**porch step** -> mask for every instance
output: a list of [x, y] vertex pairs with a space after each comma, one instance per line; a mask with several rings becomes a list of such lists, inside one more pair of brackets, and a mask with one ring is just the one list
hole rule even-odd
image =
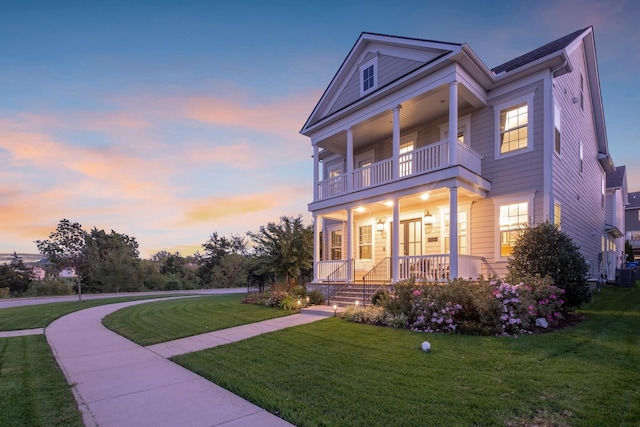
[[360, 306], [363, 304], [363, 299], [367, 299], [366, 304], [370, 304], [371, 293], [371, 289], [375, 289], [388, 283], [379, 282], [381, 283], [371, 284], [366, 288], [360, 284], [354, 284], [348, 285], [343, 288], [337, 293], [330, 298], [329, 303], [331, 305], [335, 305], [339, 307], [346, 307], [355, 305], [356, 300]]

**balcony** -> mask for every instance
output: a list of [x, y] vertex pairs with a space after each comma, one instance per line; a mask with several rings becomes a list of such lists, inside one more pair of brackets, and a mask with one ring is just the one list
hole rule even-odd
[[[450, 167], [449, 160], [449, 140], [444, 140], [426, 146], [399, 156], [399, 169], [398, 178], [394, 178], [393, 169], [393, 159], [389, 158], [365, 167], [353, 170], [352, 177], [352, 191], [356, 191], [379, 186], [393, 182], [430, 173]], [[323, 180], [318, 183], [318, 200], [323, 200], [349, 193], [347, 185], [347, 175], [341, 175]], [[481, 175], [481, 164], [482, 156], [465, 144], [458, 142], [457, 151], [458, 163], [477, 175]]]

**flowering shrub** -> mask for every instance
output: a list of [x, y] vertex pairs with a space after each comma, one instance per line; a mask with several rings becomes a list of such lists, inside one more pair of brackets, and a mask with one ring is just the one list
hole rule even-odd
[[564, 305], [565, 301], [564, 298], [565, 290], [552, 284], [550, 278], [542, 279], [538, 277], [526, 280], [532, 285], [524, 285], [524, 282], [520, 285], [525, 293], [527, 300], [526, 308], [530, 319], [534, 322], [538, 318], [545, 318], [549, 325], [553, 325], [557, 324], [559, 320], [563, 318]]
[[417, 284], [412, 280], [396, 284], [394, 293], [385, 301], [379, 318], [365, 320], [364, 313], [354, 313], [348, 316], [354, 321], [398, 327], [406, 327], [414, 331], [427, 332], [453, 332], [467, 334], [482, 334], [515, 335], [531, 331], [537, 318], [545, 318], [549, 325], [555, 325], [562, 317], [564, 298], [564, 291], [551, 283], [550, 279], [530, 278], [525, 282], [513, 285], [502, 281], [477, 281], [456, 280], [443, 284]]
[[504, 335], [515, 334], [520, 333], [529, 326], [529, 318], [519, 292], [520, 285], [511, 285], [507, 283], [500, 282], [492, 293], [498, 303], [498, 317], [497, 322], [500, 330], [498, 332]]
[[424, 294], [421, 290], [417, 289], [413, 293], [416, 298], [414, 302], [416, 317], [414, 322], [409, 325], [410, 329], [414, 331], [427, 332], [455, 332], [457, 327], [455, 320], [455, 315], [463, 308], [460, 304], [447, 301], [444, 304], [438, 303], [427, 294]]

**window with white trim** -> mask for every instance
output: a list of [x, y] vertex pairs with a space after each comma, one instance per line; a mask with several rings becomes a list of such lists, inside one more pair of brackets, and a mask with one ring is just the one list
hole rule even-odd
[[510, 102], [495, 106], [496, 114], [496, 133], [497, 137], [496, 148], [496, 158], [529, 151], [533, 149], [533, 133], [532, 129], [533, 119], [533, 93], [528, 95], [515, 99]]
[[364, 226], [359, 226], [359, 239], [358, 243], [359, 253], [359, 259], [372, 259], [372, 225], [368, 225]]
[[[463, 211], [458, 211], [458, 221], [457, 225], [458, 229], [458, 253], [468, 255], [468, 231], [467, 210]], [[450, 213], [445, 211], [444, 216], [443, 238], [444, 246], [444, 253], [450, 253], [450, 235], [449, 231], [450, 221]]]
[[506, 258], [510, 256], [513, 250], [514, 246], [522, 231], [529, 224], [529, 201], [522, 201], [520, 202], [512, 203], [499, 206], [499, 258]]
[[554, 206], [554, 224], [560, 231], [561, 225], [561, 205], [555, 201]]
[[342, 230], [334, 230], [330, 232], [330, 260], [342, 260]]
[[363, 96], [373, 90], [377, 89], [378, 85], [378, 74], [377, 70], [378, 62], [378, 58], [376, 55], [375, 57], [366, 62], [359, 66], [360, 82], [360, 95]]
[[560, 108], [554, 104], [554, 125], [555, 129], [554, 136], [554, 149], [557, 155], [561, 155], [561, 115]]

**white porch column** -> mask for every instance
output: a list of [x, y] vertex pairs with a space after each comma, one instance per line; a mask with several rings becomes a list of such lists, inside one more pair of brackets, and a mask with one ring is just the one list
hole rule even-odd
[[321, 249], [321, 239], [320, 239], [322, 228], [322, 215], [314, 215], [314, 250], [313, 269], [313, 273], [314, 281], [318, 281], [318, 264], [321, 259], [320, 247]]
[[450, 251], [450, 268], [449, 275], [450, 279], [458, 278], [458, 254], [459, 250], [458, 245], [458, 220], [457, 216], [458, 210], [458, 191], [457, 187], [450, 187], [450, 209], [449, 213], [450, 219], [449, 224], [450, 222], [450, 243], [449, 247]]
[[400, 117], [399, 113], [402, 105], [397, 105], [393, 110], [393, 140], [392, 145], [393, 157], [392, 172], [393, 179], [399, 179], [399, 162], [400, 140]]
[[[347, 255], [346, 259], [350, 261], [353, 259], [353, 209], [348, 207], [347, 212], [347, 225], [346, 229]], [[350, 264], [347, 273], [350, 282], [353, 277], [352, 264]]]
[[354, 163], [353, 150], [353, 137], [352, 130], [350, 127], [347, 131], [347, 165], [346, 169], [347, 179], [347, 192], [350, 193], [353, 189], [353, 167]]
[[400, 226], [400, 214], [399, 199], [394, 197], [393, 202], [393, 220], [392, 243], [392, 261], [391, 265], [392, 269], [392, 283], [397, 282], [400, 278], [400, 246], [399, 242]]
[[450, 82], [449, 89], [449, 165], [454, 165], [458, 164], [457, 153], [457, 145], [458, 141], [457, 137], [458, 133], [458, 81]]
[[313, 199], [315, 201], [317, 201], [319, 197], [319, 150], [317, 145], [313, 145], [314, 172], [313, 170], [314, 176]]

